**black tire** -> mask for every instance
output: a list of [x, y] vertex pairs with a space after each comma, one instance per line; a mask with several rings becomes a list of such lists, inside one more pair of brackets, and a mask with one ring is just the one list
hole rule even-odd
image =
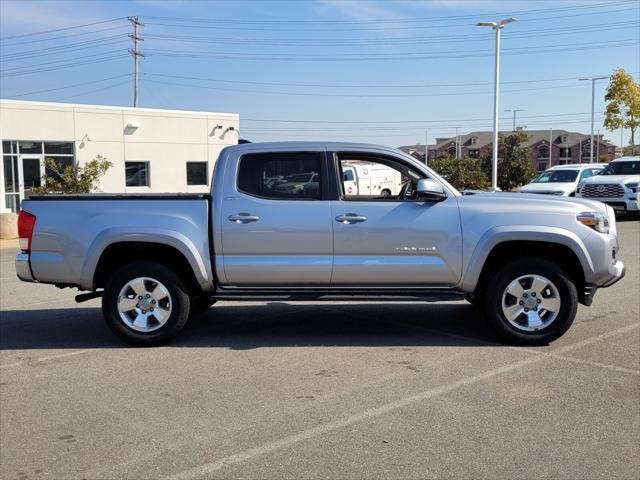
[[195, 296], [191, 298], [190, 305], [190, 315], [195, 315], [204, 312], [216, 303], [217, 300], [204, 296]]
[[383, 189], [381, 192], [381, 197], [390, 197], [391, 195], [391, 191], [387, 189]]
[[479, 298], [472, 294], [468, 293], [469, 294], [465, 294], [464, 299], [473, 306], [476, 307], [480, 306], [481, 303]]
[[[490, 281], [484, 296], [484, 310], [488, 321], [497, 332], [510, 343], [521, 345], [545, 345], [562, 336], [570, 327], [577, 313], [578, 301], [578, 295], [576, 287], [567, 274], [556, 265], [542, 258], [520, 259], [508, 264], [498, 271]], [[560, 307], [556, 317], [550, 324], [538, 330], [532, 331], [524, 331], [511, 324], [503, 312], [502, 304], [504, 291], [515, 279], [528, 275], [539, 275], [545, 277], [555, 285], [560, 299]]]
[[[172, 270], [158, 263], [145, 261], [131, 263], [122, 267], [115, 272], [107, 282], [102, 299], [102, 305], [103, 315], [108, 326], [120, 339], [129, 344], [136, 346], [155, 346], [164, 344], [177, 335], [185, 325], [188, 319], [190, 306], [190, 298], [182, 281]], [[118, 308], [119, 296], [122, 289], [132, 280], [143, 277], [150, 278], [162, 283], [168, 292], [171, 309], [166, 322], [160, 327], [155, 330], [147, 332], [137, 331], [127, 325], [120, 315]]]

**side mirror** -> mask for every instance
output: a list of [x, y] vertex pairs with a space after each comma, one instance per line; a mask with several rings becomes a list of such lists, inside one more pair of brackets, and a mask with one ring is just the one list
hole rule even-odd
[[418, 198], [427, 201], [434, 202], [438, 202], [443, 200], [447, 198], [447, 195], [442, 185], [434, 180], [428, 179], [419, 179], [417, 185], [416, 192]]

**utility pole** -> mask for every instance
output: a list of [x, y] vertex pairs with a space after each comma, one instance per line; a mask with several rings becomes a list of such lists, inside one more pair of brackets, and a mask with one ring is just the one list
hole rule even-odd
[[138, 42], [145, 40], [138, 35], [138, 27], [144, 26], [144, 24], [140, 22], [137, 16], [127, 17], [133, 27], [133, 34], [128, 35], [133, 41], [133, 49], [128, 50], [134, 60], [134, 85], [133, 106], [138, 107], [138, 93], [139, 71], [139, 58], [145, 56], [140, 51]]
[[505, 112], [513, 112], [513, 130], [511, 131], [515, 132], [516, 130], [516, 113], [520, 111], [524, 111], [524, 109], [506, 109]]
[[600, 141], [599, 136], [600, 138], [599, 130], [597, 130], [596, 141], [596, 162], [598, 162], [600, 161], [599, 152]]
[[587, 80], [591, 81], [592, 85], [591, 106], [591, 122], [590, 145], [590, 162], [588, 163], [593, 163], [594, 157], [593, 153], [594, 131], [594, 120], [595, 98], [595, 82], [598, 80], [607, 79], [610, 77], [604, 76], [599, 77], [592, 77], [580, 78], [579, 80], [583, 81]]

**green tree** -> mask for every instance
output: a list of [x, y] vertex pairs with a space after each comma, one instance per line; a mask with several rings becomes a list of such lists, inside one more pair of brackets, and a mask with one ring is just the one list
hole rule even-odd
[[631, 154], [635, 154], [635, 131], [640, 125], [640, 85], [634, 81], [633, 76], [625, 72], [626, 71], [621, 68], [614, 71], [605, 95], [606, 107], [604, 126], [611, 131], [620, 128], [626, 128], [630, 129], [631, 135], [630, 141], [631, 149]]
[[[535, 177], [537, 173], [530, 161], [528, 157], [528, 149], [522, 146], [528, 139], [528, 135], [522, 130], [509, 134], [499, 136], [498, 161], [498, 177], [497, 182], [500, 189], [504, 191], [510, 191], [518, 187], [527, 183]], [[492, 166], [492, 161], [490, 156], [485, 156], [482, 160], [482, 167], [489, 178], [491, 178]]]
[[485, 173], [482, 169], [480, 160], [467, 157], [457, 160], [451, 155], [446, 154], [431, 162], [431, 168], [442, 176], [455, 187], [460, 190], [467, 189], [488, 189], [490, 185], [489, 180]]
[[44, 184], [33, 191], [38, 194], [46, 194], [57, 193], [72, 194], [89, 193], [96, 190], [100, 179], [114, 165], [104, 157], [98, 155], [96, 158], [86, 163], [81, 167], [68, 166], [64, 168], [52, 158], [46, 158], [45, 161], [46, 172]]

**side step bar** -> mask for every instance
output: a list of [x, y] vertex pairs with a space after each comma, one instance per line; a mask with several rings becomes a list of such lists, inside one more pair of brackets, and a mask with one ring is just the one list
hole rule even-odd
[[425, 291], [415, 291], [395, 292], [391, 291], [361, 292], [311, 292], [265, 292], [251, 291], [229, 292], [225, 291], [212, 294], [210, 299], [233, 301], [338, 301], [399, 302], [415, 301], [428, 302], [455, 301], [464, 300], [464, 293], [460, 292]]

